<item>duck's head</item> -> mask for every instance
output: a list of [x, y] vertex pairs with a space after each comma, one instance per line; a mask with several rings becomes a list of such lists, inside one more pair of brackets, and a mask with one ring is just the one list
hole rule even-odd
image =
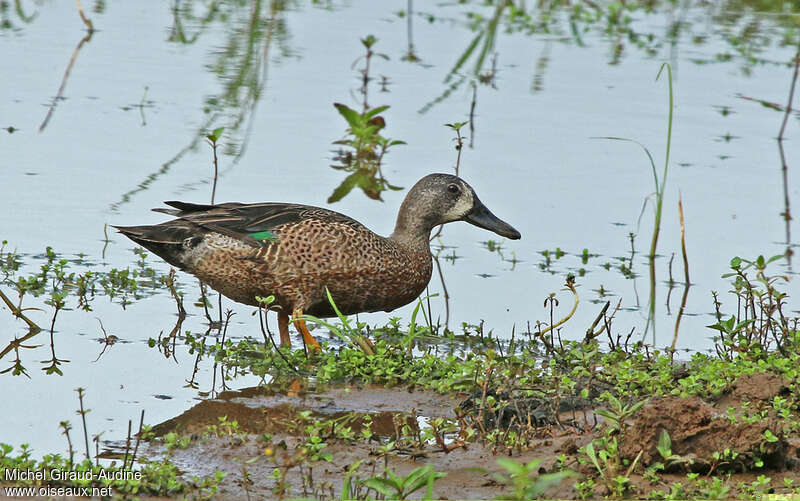
[[398, 215], [397, 224], [392, 237], [396, 239], [411, 239], [428, 238], [432, 229], [438, 225], [456, 221], [465, 221], [511, 239], [520, 239], [520, 233], [507, 223], [496, 217], [480, 200], [472, 187], [459, 177], [448, 174], [431, 174], [424, 177], [411, 188], [402, 204]]

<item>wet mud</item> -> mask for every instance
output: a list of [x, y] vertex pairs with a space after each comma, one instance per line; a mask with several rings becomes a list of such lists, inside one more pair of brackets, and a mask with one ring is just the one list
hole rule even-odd
[[[503, 470], [496, 465], [497, 454], [479, 443], [470, 443], [446, 452], [434, 443], [425, 448], [400, 447], [387, 455], [380, 453], [380, 446], [395, 436], [402, 423], [421, 423], [436, 417], [456, 418], [455, 410], [466, 395], [441, 395], [436, 392], [367, 386], [333, 388], [320, 393], [290, 392], [296, 394], [276, 393], [258, 388], [220, 394], [218, 399], [201, 402], [181, 415], [152, 427], [157, 436], [172, 432], [192, 435], [190, 447], [183, 449], [173, 449], [169, 459], [188, 475], [203, 476], [212, 475], [216, 469], [227, 474], [218, 494], [218, 499], [237, 499], [249, 493], [250, 499], [276, 499], [276, 481], [273, 476], [274, 469], [289, 463], [304, 441], [300, 412], [311, 411], [310, 419], [355, 416], [346, 423], [359, 435], [364, 417], [369, 416], [374, 437], [371, 441], [326, 439], [327, 446], [324, 451], [332, 454], [332, 461], [316, 461], [287, 468], [285, 480], [289, 485], [285, 497], [339, 495], [348, 466], [360, 460], [364, 460], [353, 481], [379, 475], [387, 468], [399, 475], [404, 475], [421, 466], [430, 465], [438, 472], [444, 472], [448, 475], [436, 481], [435, 495], [441, 499], [471, 499], [492, 498], [504, 491], [491, 476]], [[567, 439], [574, 441], [575, 437], [572, 432], [541, 441], [536, 447], [514, 456], [517, 461], [528, 461], [541, 457], [555, 457]], [[229, 421], [236, 420], [245, 436], [215, 436], [207, 432], [208, 426], [218, 424], [222, 415]], [[161, 457], [164, 448], [153, 443], [144, 454]], [[245, 486], [243, 464], [254, 458], [246, 467], [248, 481]], [[265, 433], [272, 435], [268, 444], [260, 438]], [[273, 448], [271, 457], [264, 454], [267, 448]]]
[[[494, 475], [503, 471], [496, 462], [499, 457], [510, 457], [519, 463], [541, 458], [540, 473], [555, 471], [559, 458], [580, 475], [596, 476], [580, 447], [607, 434], [601, 418], [590, 410], [587, 421], [600, 423], [583, 428], [565, 425], [568, 412], [555, 421], [543, 420], [527, 446], [507, 449], [483, 439], [460, 440], [458, 433], [451, 433], [444, 442], [431, 441], [413, 446], [401, 435], [417, 432], [434, 418], [447, 418], [481, 428], [478, 421], [463, 414], [471, 395], [444, 395], [429, 391], [371, 386], [310, 389], [297, 386], [278, 392], [257, 388], [219, 394], [217, 399], [204, 401], [176, 417], [151, 428], [159, 437], [171, 432], [192, 437], [188, 447], [167, 450], [155, 439], [143, 453], [155, 459], [167, 455], [186, 475], [205, 476], [220, 470], [226, 474], [216, 499], [276, 499], [283, 485], [285, 497], [338, 498], [350, 466], [360, 461], [360, 467], [352, 474], [351, 485], [370, 477], [382, 475], [386, 468], [401, 476], [425, 464], [447, 475], [435, 482], [436, 499], [491, 499], [509, 492], [506, 486], [497, 482]], [[752, 481], [759, 474], [774, 474], [800, 482], [800, 441], [795, 434], [784, 435], [779, 419], [772, 417], [749, 422], [741, 411], [743, 401], [749, 411], [766, 407], [772, 398], [787, 391], [787, 383], [767, 373], [741, 377], [731, 391], [712, 402], [696, 398], [663, 397], [650, 399], [620, 430], [611, 434], [618, 439], [620, 456], [632, 462], [638, 455], [640, 467], [631, 474], [632, 497], [645, 497], [656, 488], [669, 492], [669, 484], [686, 480], [686, 473], [725, 474], [729, 485]], [[310, 426], [321, 420], [337, 420], [338, 426], [349, 426], [349, 438], [341, 438], [331, 427], [319, 432], [330, 460], [309, 460], [306, 450]], [[578, 498], [574, 485], [580, 476], [549, 489], [547, 496], [559, 498]], [[656, 449], [662, 429], [671, 437], [671, 451], [679, 460], [666, 461]], [[666, 464], [657, 483], [644, 479], [644, 469], [658, 462]], [[219, 430], [220, 417], [239, 423], [236, 432]], [[713, 455], [727, 449], [736, 452], [736, 458], [723, 461]], [[594, 491], [598, 498], [610, 494], [598, 481]], [[366, 423], [373, 434], [367, 440], [361, 435]], [[732, 424], [730, 406], [741, 413]], [[775, 435], [775, 441], [764, 440], [767, 428]], [[534, 405], [530, 409], [540, 418], [542, 405]], [[393, 440], [396, 445], [387, 453], [385, 445]], [[216, 433], [208, 431], [218, 424]], [[410, 497], [418, 499], [422, 491]]]

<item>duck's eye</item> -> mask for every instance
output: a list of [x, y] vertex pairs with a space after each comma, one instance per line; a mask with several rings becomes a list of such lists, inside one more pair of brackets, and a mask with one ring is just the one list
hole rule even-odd
[[460, 189], [458, 185], [453, 183], [450, 183], [447, 188], [450, 193], [456, 194], [460, 192]]

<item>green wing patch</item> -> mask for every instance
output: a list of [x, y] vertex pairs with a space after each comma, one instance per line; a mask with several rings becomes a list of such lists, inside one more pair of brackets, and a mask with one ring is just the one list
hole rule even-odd
[[271, 242], [277, 242], [277, 236], [273, 233], [269, 231], [262, 231], [260, 232], [252, 233], [248, 234], [253, 238], [259, 240], [265, 240]]

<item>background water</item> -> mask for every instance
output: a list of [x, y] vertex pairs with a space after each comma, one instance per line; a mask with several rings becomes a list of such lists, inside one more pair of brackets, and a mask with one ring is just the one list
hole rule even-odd
[[[489, 29], [496, 5], [425, 5], [409, 16], [407, 2], [223, 4], [210, 22], [206, 3], [180, 3], [177, 10], [163, 2], [100, 2], [84, 6], [97, 31], [75, 52], [86, 30], [72, 2], [21, 2], [25, 17], [6, 8], [0, 38], [0, 201], [0, 238], [22, 254], [26, 274], [38, 270], [46, 245], [69, 260], [85, 255], [75, 270], [135, 267], [132, 241], [112, 233], [104, 251], [104, 224], [155, 224], [165, 217], [148, 210], [174, 198], [204, 204], [210, 199], [211, 152], [199, 132], [225, 126], [216, 201], [290, 201], [328, 207], [352, 216], [380, 234], [389, 235], [405, 191], [385, 192], [381, 204], [355, 191], [335, 205], [325, 201], [345, 175], [330, 168], [334, 141], [344, 137], [346, 125], [332, 105], [335, 101], [359, 108], [361, 38], [372, 33], [378, 38], [371, 70], [370, 106], [387, 105], [385, 135], [406, 142], [386, 155], [383, 170], [390, 183], [408, 188], [429, 172], [452, 172], [455, 163], [454, 132], [442, 124], [467, 120], [475, 97], [474, 131], [463, 128], [471, 145], [463, 150], [460, 172], [492, 211], [521, 231], [522, 241], [508, 241], [462, 222], [446, 226], [440, 241], [459, 259], [440, 261], [450, 295], [450, 327], [481, 323], [503, 338], [550, 317], [542, 302], [553, 291], [562, 302], [554, 316], [564, 316], [573, 300], [562, 288], [567, 272], [586, 271], [577, 281], [582, 304], [561, 335], [580, 339], [606, 300], [623, 301], [613, 331], [641, 339], [645, 331], [649, 283], [646, 253], [652, 232], [652, 203], [637, 225], [644, 201], [655, 191], [647, 155], [635, 144], [599, 138], [613, 136], [633, 139], [648, 147], [661, 173], [666, 142], [668, 100], [666, 79], [655, 80], [662, 61], [670, 62], [674, 73], [675, 110], [672, 152], [657, 259], [656, 345], [669, 345], [683, 288], [668, 293], [668, 262], [674, 252], [673, 276], [682, 281], [677, 200], [682, 196], [692, 284], [677, 346], [694, 350], [710, 349], [714, 311], [710, 290], [720, 291], [724, 312], [736, 312], [725, 274], [731, 257], [781, 254], [796, 246], [796, 222], [785, 222], [784, 182], [776, 136], [784, 115], [746, 97], [786, 105], [797, 47], [785, 27], [792, 13], [759, 12], [745, 3], [630, 10], [624, 30], [602, 21], [570, 24], [565, 11], [555, 11], [551, 22], [530, 6], [531, 20], [502, 18], [495, 33]], [[68, 418], [77, 423], [75, 387], [87, 388], [90, 432], [118, 440], [144, 407], [146, 423], [156, 423], [178, 413], [221, 386], [207, 361], [198, 367], [199, 390], [188, 386], [195, 359], [181, 346], [170, 360], [146, 343], [175, 325], [174, 301], [163, 290], [123, 308], [105, 298], [95, 299], [92, 312], [60, 312], [53, 339], [64, 376], [45, 375], [39, 362], [50, 357], [49, 331], [36, 336], [20, 354], [31, 378], [1, 374], [0, 442], [31, 443], [38, 454], [65, 449], [57, 423]], [[261, 336], [251, 308], [224, 301], [235, 312], [228, 337]], [[789, 201], [796, 200], [797, 114], [791, 116], [786, 131]], [[27, 332], [3, 304], [0, 310], [2, 345]], [[770, 267], [789, 278], [790, 312], [798, 313], [798, 287], [790, 260], [781, 260]], [[42, 326], [49, 325], [53, 310], [38, 299], [25, 304], [43, 308], [28, 315]], [[207, 321], [194, 306], [182, 329], [202, 334]], [[103, 347], [98, 319], [121, 340], [95, 361]], [[181, 273], [178, 279], [189, 303], [200, 295], [195, 279]], [[409, 319], [411, 306], [390, 313], [359, 316], [373, 325], [394, 316]], [[44, 129], [39, 131], [73, 57], [66, 85]], [[620, 272], [620, 258], [631, 259], [630, 233], [634, 233], [633, 278]], [[479, 34], [477, 49], [453, 75], [447, 77]], [[547, 266], [541, 252], [558, 248], [567, 253]], [[432, 299], [433, 317], [445, 318], [442, 297]], [[227, 383], [234, 388], [252, 385], [255, 379], [243, 376]], [[478, 69], [477, 55], [486, 40], [494, 42]], [[151, 255], [149, 263], [163, 273], [170, 268]], [[489, 251], [486, 240], [501, 242], [501, 253]], [[13, 353], [0, 360], [0, 370], [11, 365]], [[582, 264], [582, 249], [598, 255]], [[420, 61], [408, 61], [409, 42]], [[429, 292], [442, 291], [435, 276]], [[13, 298], [13, 285], [0, 285]]]

